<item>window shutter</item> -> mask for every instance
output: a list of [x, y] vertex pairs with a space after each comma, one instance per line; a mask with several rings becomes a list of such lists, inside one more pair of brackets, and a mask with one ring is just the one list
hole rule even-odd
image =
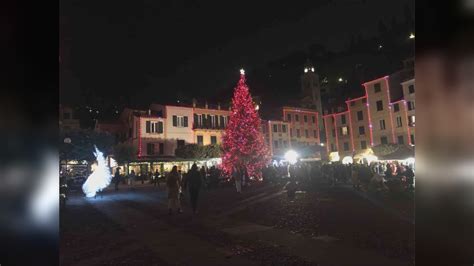
[[158, 133], [163, 133], [163, 122], [159, 121], [161, 122], [158, 122]]
[[193, 119], [194, 117], [193, 127], [196, 128], [199, 126], [198, 119], [198, 115], [196, 114], [194, 114]]
[[184, 122], [184, 127], [188, 127], [188, 117], [186, 116], [185, 115], [183, 120], [184, 120], [183, 124]]
[[150, 133], [150, 129], [151, 125], [150, 121], [146, 121], [146, 133]]
[[174, 127], [177, 127], [177, 116], [175, 115], [173, 115], [172, 119], [174, 120], [172, 122]]

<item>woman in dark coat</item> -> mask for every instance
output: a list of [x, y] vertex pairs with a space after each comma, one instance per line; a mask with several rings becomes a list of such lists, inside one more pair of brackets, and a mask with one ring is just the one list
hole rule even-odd
[[196, 164], [194, 163], [191, 168], [187, 175], [186, 181], [186, 185], [189, 189], [190, 199], [193, 211], [193, 213], [197, 214], [197, 204], [199, 193], [202, 183], [202, 178], [200, 173]]
[[169, 214], [172, 214], [173, 207], [178, 209], [178, 213], [182, 213], [180, 204], [179, 199], [180, 179], [179, 174], [177, 170], [177, 166], [173, 166], [172, 171], [168, 174], [166, 182], [167, 183], [168, 193], [168, 201]]

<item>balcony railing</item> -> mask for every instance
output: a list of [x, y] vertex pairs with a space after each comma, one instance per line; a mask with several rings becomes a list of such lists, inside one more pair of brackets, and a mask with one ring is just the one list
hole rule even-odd
[[197, 124], [193, 124], [193, 129], [207, 129], [220, 130], [224, 130], [225, 128], [225, 126], [223, 125], [209, 125]]

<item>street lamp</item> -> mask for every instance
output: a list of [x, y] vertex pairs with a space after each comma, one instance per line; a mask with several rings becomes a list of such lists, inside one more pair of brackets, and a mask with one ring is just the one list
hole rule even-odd
[[412, 32], [409, 36], [409, 39], [415, 39], [415, 36]]
[[[65, 157], [66, 164], [66, 168], [65, 173], [66, 171], [66, 178], [68, 174], [68, 163], [67, 148], [66, 150], [65, 155], [66, 159]], [[71, 144], [72, 141], [71, 140], [69, 137], [65, 137], [67, 138], [64, 138], [64, 143], [67, 144]]]

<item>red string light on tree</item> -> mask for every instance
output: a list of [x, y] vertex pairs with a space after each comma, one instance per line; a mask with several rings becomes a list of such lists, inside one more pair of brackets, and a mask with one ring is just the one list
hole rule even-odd
[[260, 118], [253, 104], [249, 89], [245, 81], [245, 73], [243, 69], [240, 70], [240, 79], [234, 91], [230, 118], [223, 138], [223, 142], [222, 146], [223, 152], [222, 162], [224, 171], [228, 174], [231, 174], [234, 167], [243, 167], [247, 170], [249, 177], [255, 177], [261, 180], [261, 169], [269, 162], [270, 158], [268, 148], [265, 143], [263, 135], [260, 130]]

